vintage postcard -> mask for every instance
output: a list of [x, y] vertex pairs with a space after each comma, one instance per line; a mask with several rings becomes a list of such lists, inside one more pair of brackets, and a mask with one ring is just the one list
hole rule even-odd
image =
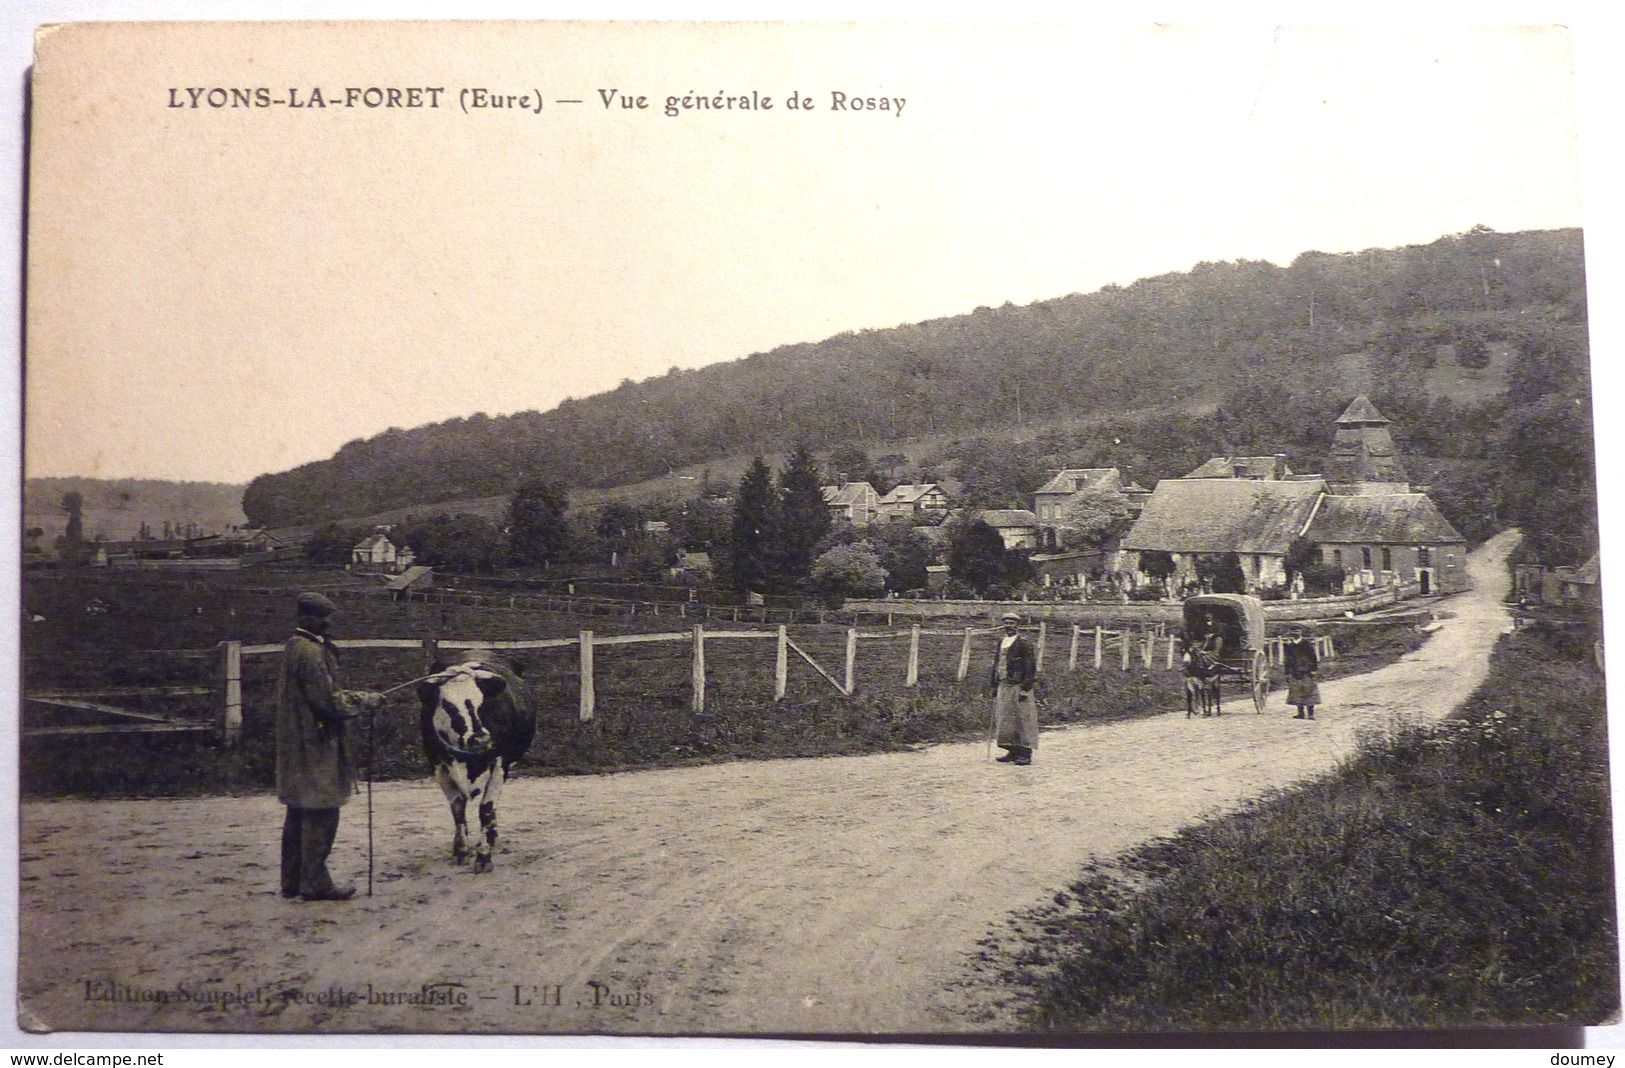
[[462, 1035], [1000, 1036], [1555, 1029], [1612, 1023], [1619, 1005], [1592, 388], [1572, 39], [1562, 27], [499, 22], [64, 23], [39, 30], [29, 93], [16, 1024], [25, 1034]]

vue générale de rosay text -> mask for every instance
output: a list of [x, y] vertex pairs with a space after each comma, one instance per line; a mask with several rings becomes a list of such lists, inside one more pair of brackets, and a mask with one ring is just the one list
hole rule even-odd
[[[206, 110], [283, 108], [291, 110], [366, 109], [426, 109], [457, 108], [466, 113], [493, 111], [525, 112], [539, 115], [549, 110], [568, 110], [594, 104], [594, 98], [545, 94], [533, 87], [511, 91], [482, 87], [465, 87], [449, 92], [445, 86], [289, 87], [285, 89], [263, 86], [167, 87], [167, 108]], [[778, 97], [755, 90], [652, 95], [597, 88], [595, 111], [648, 112], [674, 118], [689, 112], [762, 112], [775, 111], [888, 114], [900, 118], [907, 102], [905, 97], [829, 90], [821, 97], [796, 90]]]

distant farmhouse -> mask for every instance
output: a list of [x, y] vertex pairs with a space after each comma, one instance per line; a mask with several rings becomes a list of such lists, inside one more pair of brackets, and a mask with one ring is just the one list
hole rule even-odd
[[1183, 478], [1161, 480], [1122, 544], [1124, 568], [1144, 575], [1143, 556], [1151, 551], [1171, 555], [1176, 587], [1199, 582], [1198, 561], [1204, 557], [1233, 556], [1240, 566], [1246, 591], [1283, 586], [1287, 581], [1285, 557], [1300, 537], [1318, 549], [1322, 562], [1344, 573], [1346, 590], [1395, 583], [1416, 585], [1421, 593], [1451, 593], [1467, 589], [1465, 541], [1424, 493], [1413, 492], [1389, 433], [1389, 423], [1362, 394], [1337, 421], [1330, 470], [1326, 476], [1292, 474], [1282, 454], [1266, 457], [1215, 457]]
[[410, 547], [395, 545], [386, 532], [380, 531], [367, 536], [351, 548], [351, 566], [358, 571], [376, 571], [399, 573], [410, 567], [415, 559], [415, 554]]

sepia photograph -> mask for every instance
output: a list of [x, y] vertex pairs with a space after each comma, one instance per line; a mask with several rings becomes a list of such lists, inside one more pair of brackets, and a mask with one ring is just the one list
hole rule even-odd
[[26, 91], [15, 746], [15, 1044], [69, 1035], [207, 1036], [225, 1044], [355, 1036], [720, 1037], [1068, 1046], [1151, 1040], [1571, 1046], [1619, 1021], [1621, 993], [1606, 691], [1598, 448], [1608, 408], [1594, 397], [1583, 127], [1574, 29], [1556, 23], [1116, 21], [58, 21], [35, 30]]

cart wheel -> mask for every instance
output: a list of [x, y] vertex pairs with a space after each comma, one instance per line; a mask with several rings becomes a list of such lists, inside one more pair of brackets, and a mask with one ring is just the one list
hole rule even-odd
[[1251, 683], [1252, 699], [1257, 713], [1263, 713], [1269, 687], [1270, 679], [1269, 667], [1262, 651], [1254, 653], [1251, 668]]

